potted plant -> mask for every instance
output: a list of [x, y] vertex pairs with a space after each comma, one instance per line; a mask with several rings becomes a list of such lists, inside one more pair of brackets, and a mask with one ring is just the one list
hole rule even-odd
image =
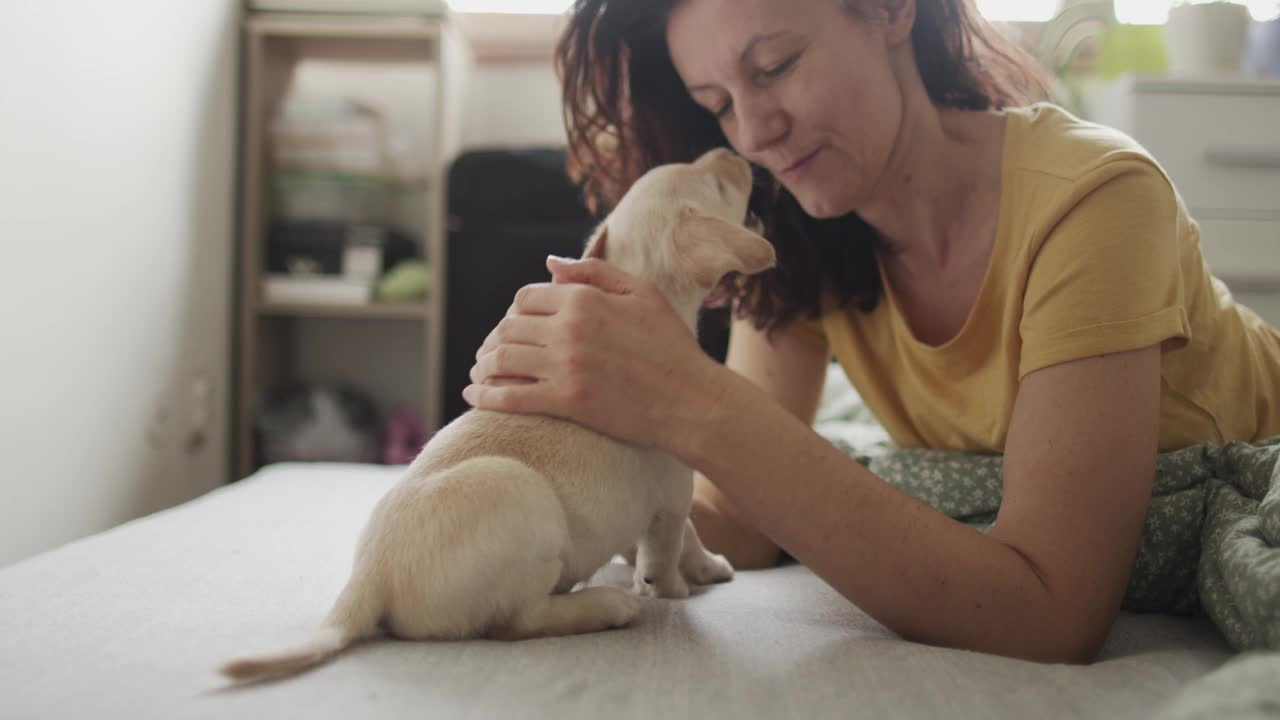
[[1170, 75], [1177, 76], [1220, 76], [1240, 74], [1251, 18], [1248, 7], [1242, 3], [1226, 0], [1180, 0], [1171, 7], [1168, 21], [1165, 27], [1165, 38]]

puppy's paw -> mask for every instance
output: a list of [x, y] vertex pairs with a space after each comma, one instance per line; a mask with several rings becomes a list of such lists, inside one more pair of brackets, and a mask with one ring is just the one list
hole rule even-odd
[[634, 589], [636, 594], [641, 596], [671, 599], [684, 599], [690, 595], [689, 585], [680, 572], [673, 571], [664, 573], [657, 577], [648, 577], [639, 567], [634, 576]]
[[733, 578], [734, 570], [729, 561], [722, 555], [703, 552], [689, 562], [683, 564], [682, 571], [688, 582], [699, 585], [727, 582]]
[[613, 588], [606, 588], [609, 592], [601, 599], [611, 627], [618, 628], [627, 626], [634, 622], [640, 611], [643, 603], [642, 599], [621, 589]]

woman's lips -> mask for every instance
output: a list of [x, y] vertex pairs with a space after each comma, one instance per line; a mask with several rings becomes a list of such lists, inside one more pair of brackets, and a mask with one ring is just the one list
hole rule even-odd
[[817, 157], [823, 148], [819, 147], [801, 160], [793, 165], [781, 171], [783, 178], [789, 181], [797, 180], [807, 173], [814, 163], [815, 158]]

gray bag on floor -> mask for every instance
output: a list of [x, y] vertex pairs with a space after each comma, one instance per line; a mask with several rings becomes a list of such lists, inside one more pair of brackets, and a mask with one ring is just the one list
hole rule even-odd
[[263, 464], [291, 461], [377, 463], [381, 455], [381, 420], [374, 402], [366, 395], [352, 388], [339, 385], [305, 385], [282, 388], [268, 394], [260, 404], [255, 419], [255, 429], [260, 432]]

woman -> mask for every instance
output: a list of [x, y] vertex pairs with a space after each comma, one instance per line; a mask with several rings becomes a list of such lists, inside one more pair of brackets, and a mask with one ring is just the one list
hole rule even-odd
[[[522, 289], [510, 313], [481, 348], [465, 398], [475, 407], [563, 416], [625, 440], [668, 450], [698, 471], [692, 519], [707, 545], [743, 569], [770, 566], [784, 550], [885, 625], [911, 640], [1046, 661], [1088, 662], [1095, 657], [1119, 611], [1149, 501], [1157, 452], [1206, 441], [1249, 440], [1280, 434], [1280, 338], [1209, 276], [1198, 250], [1198, 231], [1160, 167], [1131, 140], [1045, 104], [1026, 105], [1036, 81], [1028, 63], [977, 16], [969, 0], [578, 0], [559, 52], [573, 153], [593, 196], [606, 207], [641, 173], [658, 163], [689, 160], [712, 146], [729, 145], [759, 170], [752, 205], [780, 254], [777, 271], [728, 286], [737, 308], [726, 367], [706, 357], [653, 287], [597, 261], [548, 261], [555, 283]], [[986, 536], [903, 494], [836, 450], [811, 430], [826, 366], [833, 354], [899, 446], [1003, 452], [1005, 493], [994, 530]]]

